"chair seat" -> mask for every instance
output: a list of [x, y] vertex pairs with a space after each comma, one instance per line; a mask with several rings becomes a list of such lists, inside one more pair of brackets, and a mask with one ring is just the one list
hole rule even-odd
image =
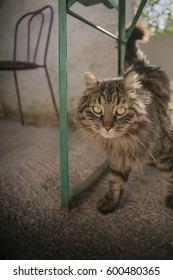
[[39, 65], [35, 63], [30, 62], [16, 61], [0, 61], [0, 70], [6, 71], [7, 70], [20, 70], [35, 69], [40, 67], [44, 67], [41, 65]]

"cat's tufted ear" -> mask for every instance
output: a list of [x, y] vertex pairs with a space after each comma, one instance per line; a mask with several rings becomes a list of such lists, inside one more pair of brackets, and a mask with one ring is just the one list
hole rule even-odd
[[139, 74], [134, 71], [131, 71], [127, 73], [124, 78], [122, 82], [124, 90], [127, 92], [131, 91], [135, 90], [134, 91], [141, 88], [141, 85], [140, 78]]
[[92, 74], [90, 72], [86, 72], [84, 76], [85, 82], [85, 84], [87, 89], [92, 88], [99, 84], [100, 81]]

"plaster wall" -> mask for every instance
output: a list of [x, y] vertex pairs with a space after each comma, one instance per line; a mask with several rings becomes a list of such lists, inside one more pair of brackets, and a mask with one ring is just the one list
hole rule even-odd
[[168, 34], [153, 36], [150, 39], [146, 44], [140, 44], [142, 50], [147, 54], [147, 58], [148, 58], [151, 64], [163, 67], [170, 78], [172, 81], [173, 79], [173, 56], [172, 52], [173, 46], [173, 33], [168, 33]]

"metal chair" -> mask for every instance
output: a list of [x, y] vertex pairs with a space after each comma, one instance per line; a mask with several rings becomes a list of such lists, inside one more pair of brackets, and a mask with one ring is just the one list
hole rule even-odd
[[[20, 95], [18, 82], [17, 75], [16, 71], [29, 70], [40, 68], [44, 68], [47, 79], [50, 92], [57, 119], [59, 119], [58, 109], [56, 104], [54, 95], [47, 67], [47, 57], [48, 49], [50, 38], [51, 29], [53, 21], [53, 10], [51, 6], [48, 5], [36, 11], [25, 13], [17, 22], [15, 27], [14, 40], [13, 60], [9, 61], [0, 61], [0, 71], [13, 71], [17, 95], [18, 104], [20, 115], [21, 124], [24, 125], [24, 115], [22, 109], [21, 99]], [[18, 31], [19, 25], [26, 20], [27, 22], [27, 57], [26, 61], [17, 60], [17, 47], [19, 43], [18, 37]], [[35, 41], [36, 43], [34, 48], [31, 53], [31, 23], [34, 18], [38, 17], [39, 24], [38, 33]], [[46, 38], [44, 38], [45, 46], [43, 52], [42, 63], [37, 63], [40, 44], [41, 39], [43, 34], [44, 27], [46, 30]], [[45, 16], [49, 20], [45, 22]], [[46, 26], [48, 23], [48, 27]], [[35, 29], [34, 32], [35, 34]]]

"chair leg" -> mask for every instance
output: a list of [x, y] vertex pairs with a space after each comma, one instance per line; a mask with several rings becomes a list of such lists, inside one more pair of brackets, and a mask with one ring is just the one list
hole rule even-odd
[[56, 117], [57, 115], [57, 119], [59, 122], [59, 114], [55, 99], [51, 83], [48, 71], [46, 66], [44, 67], [47, 78], [50, 91], [53, 104], [55, 111]]
[[15, 83], [17, 95], [18, 104], [20, 116], [20, 120], [22, 125], [26, 124], [24, 122], [24, 118], [22, 109], [20, 96], [18, 84], [16, 71], [14, 71], [13, 70]]

